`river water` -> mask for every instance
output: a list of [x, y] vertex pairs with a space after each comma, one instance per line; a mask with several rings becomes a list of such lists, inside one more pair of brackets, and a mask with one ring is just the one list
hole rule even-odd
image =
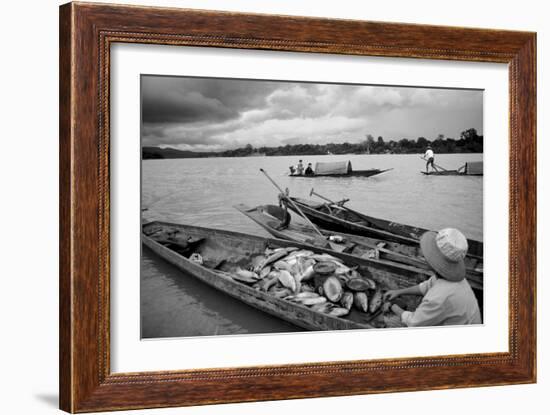
[[[142, 164], [142, 204], [144, 221], [158, 220], [224, 229], [268, 236], [267, 232], [233, 208], [234, 204], [243, 203], [253, 206], [277, 202], [277, 190], [258, 170], [263, 167], [282, 188], [289, 187], [292, 196], [308, 198], [311, 188], [335, 201], [345, 197], [352, 199], [346, 206], [372, 216], [431, 229], [450, 227], [458, 228], [469, 238], [483, 240], [483, 177], [427, 176], [420, 174], [426, 164], [416, 155], [389, 155], [305, 156], [189, 159], [165, 160], [144, 160]], [[141, 277], [141, 325], [143, 338], [288, 332], [301, 330], [259, 311], [227, 296], [183, 273], [164, 261], [145, 247], [142, 252]], [[292, 178], [287, 176], [288, 167], [300, 159], [306, 162], [351, 160], [354, 169], [389, 168], [394, 170], [369, 178]], [[482, 161], [482, 154], [449, 154], [436, 156], [436, 164], [448, 169], [456, 169], [468, 161]]]

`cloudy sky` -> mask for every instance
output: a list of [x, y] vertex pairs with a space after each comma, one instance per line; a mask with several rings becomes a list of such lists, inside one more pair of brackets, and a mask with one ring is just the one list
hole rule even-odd
[[251, 144], [255, 147], [303, 143], [358, 142], [364, 140], [366, 135], [383, 136], [386, 141], [404, 138], [415, 139], [421, 135], [433, 141], [439, 133], [456, 139], [462, 131], [472, 127], [482, 133], [482, 108], [483, 96], [481, 91], [375, 86], [325, 84], [205, 78], [142, 76], [142, 144], [198, 151], [213, 151], [231, 149]]

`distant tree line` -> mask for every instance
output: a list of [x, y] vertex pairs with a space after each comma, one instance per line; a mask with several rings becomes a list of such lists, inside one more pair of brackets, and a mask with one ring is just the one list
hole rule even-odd
[[435, 153], [483, 153], [483, 136], [478, 134], [475, 128], [471, 128], [462, 132], [459, 139], [447, 138], [441, 133], [435, 140], [431, 141], [422, 136], [415, 140], [404, 138], [397, 141], [393, 140], [385, 141], [382, 135], [375, 139], [371, 134], [367, 135], [365, 140], [358, 143], [348, 143], [350, 142], [323, 144], [298, 144], [275, 147], [261, 147], [255, 148], [249, 144], [245, 147], [221, 152], [219, 155], [225, 157], [240, 157], [256, 155], [276, 156], [297, 155], [355, 154], [402, 154], [421, 153], [425, 151], [427, 146], [431, 145]]
[[256, 148], [249, 144], [244, 147], [220, 152], [200, 152], [185, 151], [169, 148], [143, 147], [142, 152], [143, 159], [215, 157], [278, 156], [300, 155], [353, 154], [406, 154], [423, 153], [430, 144], [436, 154], [447, 153], [483, 153], [483, 136], [478, 134], [475, 128], [471, 128], [462, 132], [459, 139], [447, 138], [441, 133], [435, 140], [430, 141], [424, 137], [419, 137], [415, 140], [405, 138], [398, 140], [385, 141], [382, 135], [376, 138], [369, 133], [364, 140], [358, 143], [299, 144], [271, 147], [264, 146]]

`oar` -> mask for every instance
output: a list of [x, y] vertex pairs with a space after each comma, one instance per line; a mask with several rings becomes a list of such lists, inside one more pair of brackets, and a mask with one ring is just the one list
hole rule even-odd
[[319, 230], [309, 219], [302, 211], [294, 202], [290, 197], [286, 197], [285, 193], [280, 187], [268, 174], [263, 168], [260, 168], [260, 170], [268, 179], [280, 192], [280, 193], [285, 196], [283, 197], [291, 203], [296, 210], [308, 223], [322, 238], [326, 238], [325, 237]]
[[[434, 163], [433, 164], [435, 167], [444, 171], [446, 171], [448, 170]], [[427, 161], [424, 157], [420, 156], [419, 156], [422, 160]]]
[[339, 202], [335, 202], [330, 199], [319, 194], [314, 191], [314, 188], [312, 188], [310, 192], [310, 196], [314, 195], [335, 205], [342, 206], [343, 208], [343, 204], [351, 200], [346, 198]]

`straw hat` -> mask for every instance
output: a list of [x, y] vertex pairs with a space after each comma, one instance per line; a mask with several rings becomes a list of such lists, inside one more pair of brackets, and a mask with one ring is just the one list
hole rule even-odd
[[423, 254], [430, 266], [442, 277], [450, 281], [460, 281], [465, 277], [466, 273], [464, 259], [468, 250], [468, 244], [464, 235], [456, 229], [451, 228], [447, 228], [436, 232], [429, 231], [422, 235], [420, 242], [420, 246]]

